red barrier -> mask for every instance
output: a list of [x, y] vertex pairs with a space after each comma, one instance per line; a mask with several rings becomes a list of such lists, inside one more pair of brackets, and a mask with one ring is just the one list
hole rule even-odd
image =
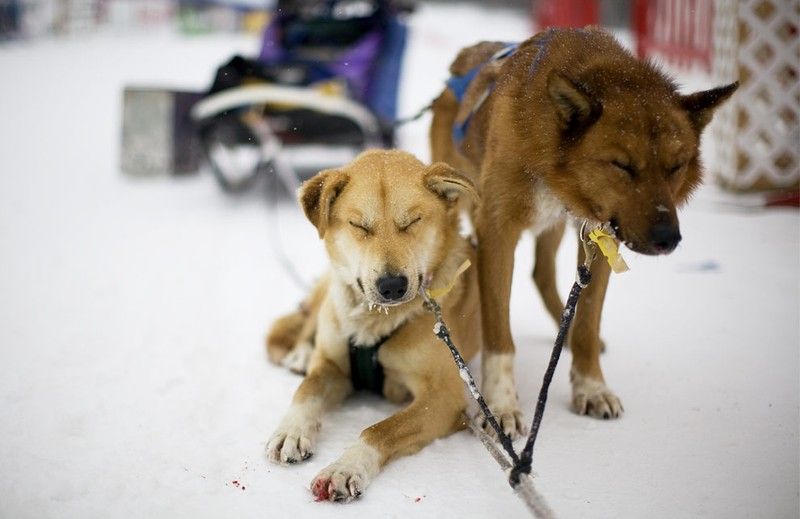
[[656, 54], [669, 64], [682, 68], [688, 68], [694, 65], [699, 65], [707, 71], [711, 71], [713, 55], [713, 35], [714, 5], [713, 0], [634, 0], [633, 11], [633, 22], [637, 43], [636, 50], [640, 58]]
[[597, 0], [534, 0], [532, 8], [534, 26], [540, 29], [551, 27], [582, 27], [599, 23], [599, 9]]

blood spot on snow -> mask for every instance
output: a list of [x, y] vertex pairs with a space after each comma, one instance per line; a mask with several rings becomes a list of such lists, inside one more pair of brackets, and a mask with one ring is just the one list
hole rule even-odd
[[239, 481], [237, 480], [233, 480], [231, 483], [236, 487], [238, 488], [240, 485]]

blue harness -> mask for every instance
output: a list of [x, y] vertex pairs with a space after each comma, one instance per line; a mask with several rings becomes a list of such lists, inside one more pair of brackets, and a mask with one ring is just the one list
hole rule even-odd
[[[520, 43], [507, 43], [504, 47], [496, 53], [487, 61], [474, 67], [462, 76], [451, 76], [446, 82], [447, 88], [451, 90], [455, 96], [459, 104], [461, 103], [469, 86], [474, 78], [475, 78], [485, 65], [506, 58], [515, 52]], [[455, 123], [452, 132], [452, 136], [455, 142], [460, 145], [464, 138], [472, 115], [479, 109], [483, 102], [491, 91], [493, 87], [490, 87], [472, 109], [469, 115], [461, 124]]]
[[[471, 82], [478, 74], [485, 65], [509, 57], [518, 49], [520, 43], [506, 43], [504, 47], [496, 53], [487, 61], [475, 67], [462, 76], [451, 76], [446, 82], [447, 88], [451, 90], [457, 99], [460, 105]], [[471, 118], [476, 113], [493, 89], [495, 85], [490, 85], [471, 110], [467, 118], [461, 123], [455, 123], [452, 132], [453, 141], [459, 146], [464, 138]], [[542, 36], [534, 41], [539, 50], [529, 69], [529, 74], [533, 76], [545, 54], [547, 47], [554, 36], [564, 30], [552, 28], [544, 32]], [[579, 29], [575, 32], [582, 34], [590, 34], [586, 29]]]

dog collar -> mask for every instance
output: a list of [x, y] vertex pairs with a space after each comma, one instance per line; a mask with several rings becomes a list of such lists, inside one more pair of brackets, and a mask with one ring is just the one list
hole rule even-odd
[[355, 343], [352, 336], [349, 341], [349, 354], [351, 377], [351, 381], [355, 390], [366, 390], [382, 394], [384, 379], [384, 370], [378, 359], [378, 353], [380, 348], [391, 335], [388, 335], [381, 338], [373, 345], [360, 345]]
[[471, 266], [470, 260], [466, 259], [459, 267], [454, 275], [447, 285], [444, 286], [437, 289], [425, 289], [426, 294], [430, 298], [436, 299], [449, 293], [455, 285], [456, 282], [459, 276]]

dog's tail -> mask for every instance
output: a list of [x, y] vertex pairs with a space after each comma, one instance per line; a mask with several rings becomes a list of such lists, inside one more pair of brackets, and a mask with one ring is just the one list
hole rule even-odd
[[314, 287], [306, 299], [298, 306], [297, 310], [279, 318], [273, 323], [266, 337], [266, 350], [269, 361], [287, 367], [294, 372], [305, 373], [313, 346], [317, 328], [317, 320], [320, 308], [328, 289], [328, 282], [327, 277], [320, 280]]

